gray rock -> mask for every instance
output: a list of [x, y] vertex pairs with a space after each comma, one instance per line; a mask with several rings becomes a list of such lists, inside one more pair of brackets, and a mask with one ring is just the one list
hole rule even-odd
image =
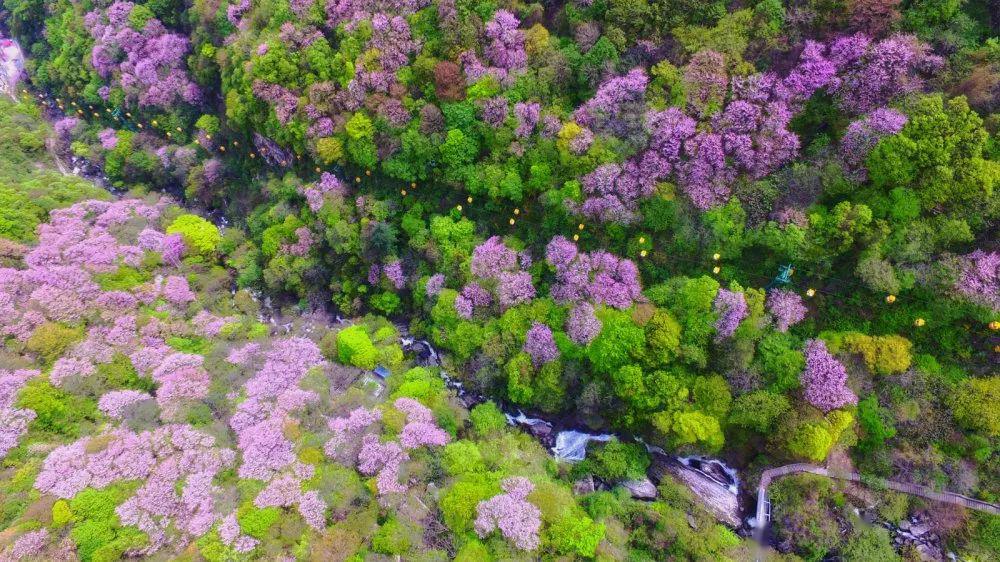
[[640, 480], [633, 480], [622, 482], [622, 486], [628, 489], [633, 498], [637, 499], [648, 500], [656, 499], [657, 491], [656, 487], [649, 478], [644, 478]]
[[909, 530], [911, 527], [911, 523], [908, 519], [903, 519], [899, 524], [899, 529], [904, 530]]
[[586, 495], [595, 491], [595, 484], [592, 476], [589, 475], [574, 482], [573, 489], [574, 494], [579, 495]]
[[925, 523], [922, 523], [914, 525], [910, 528], [910, 532], [915, 536], [921, 536], [927, 534], [930, 530], [930, 525]]

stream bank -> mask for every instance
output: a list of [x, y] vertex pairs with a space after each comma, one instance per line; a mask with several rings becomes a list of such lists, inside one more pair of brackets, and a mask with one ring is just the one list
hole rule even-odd
[[[571, 419], [550, 421], [539, 417], [530, 417], [522, 411], [502, 402], [496, 402], [507, 418], [509, 424], [521, 427], [548, 449], [555, 459], [565, 462], [579, 462], [585, 458], [588, 444], [592, 442], [606, 442], [612, 439], [643, 444], [650, 455], [652, 460], [645, 479], [633, 480], [620, 483], [637, 499], [652, 500], [657, 496], [656, 485], [667, 479], [673, 479], [687, 487], [711, 514], [720, 522], [749, 535], [749, 528], [745, 521], [745, 512], [741, 500], [739, 472], [720, 459], [698, 456], [681, 457], [669, 454], [661, 448], [650, 445], [631, 435], [593, 432]], [[438, 351], [427, 340], [417, 340], [409, 335], [405, 327], [396, 325], [402, 335], [400, 340], [404, 350], [416, 358], [418, 364], [428, 367], [437, 367], [448, 387], [453, 389], [466, 407], [470, 408], [489, 399], [466, 389], [463, 383], [444, 371]], [[610, 487], [609, 483], [577, 482], [581, 492], [596, 489], [601, 486]]]

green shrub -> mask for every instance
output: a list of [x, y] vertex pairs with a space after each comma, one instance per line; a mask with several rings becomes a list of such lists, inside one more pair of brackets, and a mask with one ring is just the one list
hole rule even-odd
[[642, 445], [635, 443], [623, 443], [615, 439], [594, 451], [591, 455], [591, 468], [596, 476], [608, 481], [618, 481], [630, 479], [636, 479], [644, 477], [651, 461], [650, 457]]
[[505, 416], [493, 401], [489, 401], [477, 405], [471, 410], [470, 415], [473, 430], [479, 437], [484, 437], [504, 431], [507, 427], [507, 421]]
[[340, 362], [364, 369], [374, 369], [378, 353], [364, 327], [360, 325], [354, 325], [338, 332], [336, 337], [338, 356]]
[[411, 541], [408, 529], [394, 517], [386, 521], [373, 536], [371, 541], [372, 549], [376, 552], [389, 555], [400, 555], [405, 553], [411, 548]]
[[281, 516], [281, 510], [276, 507], [269, 507], [261, 509], [256, 508], [251, 504], [241, 507], [237, 515], [237, 519], [242, 532], [250, 536], [258, 539], [262, 539], [266, 538], [269, 529], [278, 521]]
[[70, 346], [84, 337], [84, 331], [82, 327], [70, 327], [54, 322], [48, 322], [38, 327], [26, 341], [26, 350], [39, 356], [46, 364], [50, 364], [63, 355]]
[[222, 238], [218, 228], [210, 222], [199, 216], [191, 214], [185, 214], [176, 218], [167, 228], [167, 234], [181, 234], [189, 250], [197, 254], [210, 255], [215, 252]]
[[70, 437], [79, 435], [80, 423], [97, 419], [98, 413], [93, 400], [68, 393], [51, 385], [47, 380], [36, 378], [29, 381], [21, 391], [17, 403], [18, 407], [33, 410], [36, 416], [29, 427]]

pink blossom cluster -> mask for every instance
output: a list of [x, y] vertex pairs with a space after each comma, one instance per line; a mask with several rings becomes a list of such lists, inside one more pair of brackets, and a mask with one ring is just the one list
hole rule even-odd
[[258, 540], [250, 536], [242, 534], [235, 512], [224, 517], [218, 527], [218, 531], [221, 541], [228, 546], [231, 546], [237, 553], [248, 553], [254, 550], [259, 543]]
[[501, 485], [504, 492], [478, 504], [476, 509], [475, 530], [480, 537], [484, 538], [497, 529], [519, 549], [529, 551], [537, 549], [539, 545], [539, 531], [541, 527], [541, 510], [526, 499], [535, 486], [527, 479], [522, 477], [513, 477], [503, 481]]
[[306, 256], [315, 243], [315, 239], [311, 229], [305, 226], [297, 228], [294, 233], [296, 238], [296, 243], [282, 245], [282, 251], [290, 255], [299, 257]]
[[42, 528], [35, 531], [30, 531], [19, 536], [10, 548], [8, 552], [4, 553], [0, 553], [0, 560], [4, 560], [17, 561], [32, 558], [40, 554], [50, 542], [50, 535], [48, 529]]
[[187, 403], [205, 398], [208, 394], [211, 377], [202, 365], [204, 358], [199, 355], [180, 353], [169, 353], [152, 372], [151, 377], [157, 384], [156, 399], [161, 411], [161, 415], [166, 419], [174, 419], [180, 412], [180, 408]]
[[977, 250], [963, 257], [963, 266], [955, 285], [957, 291], [975, 301], [996, 311], [1000, 311], [1000, 252], [989, 252], [982, 250]]
[[102, 395], [98, 402], [98, 408], [109, 417], [114, 419], [121, 420], [125, 416], [127, 409], [137, 403], [152, 399], [154, 398], [145, 392], [134, 390], [120, 390], [106, 393]]
[[465, 51], [460, 57], [469, 84], [475, 83], [485, 76], [492, 76], [502, 84], [510, 85], [519, 74], [526, 68], [527, 62], [524, 33], [519, 30], [520, 20], [511, 12], [501, 9], [494, 13], [493, 18], [485, 25], [485, 36], [489, 40], [484, 49], [485, 65], [478, 57], [474, 51]]
[[[355, 73], [345, 89], [337, 91], [332, 95], [341, 110], [355, 111], [363, 107], [370, 94], [391, 95], [398, 89], [397, 71], [407, 64], [410, 58], [420, 51], [421, 43], [413, 38], [408, 22], [401, 14], [408, 7], [404, 4], [391, 11], [397, 14], [391, 16], [384, 13], [377, 13], [371, 17], [372, 33], [365, 46], [365, 50], [359, 55], [355, 62]], [[387, 113], [389, 122], [398, 126], [408, 115], [403, 105], [391, 103], [383, 111]], [[365, 58], [367, 52], [375, 52], [379, 55], [374, 64]], [[309, 94], [314, 97], [325, 89], [313, 87]], [[323, 118], [320, 113], [309, 117]], [[337, 89], [331, 83], [328, 88]]]
[[432, 447], [446, 445], [450, 439], [447, 433], [436, 425], [432, 411], [415, 399], [403, 397], [397, 399], [394, 403], [394, 407], [406, 415], [407, 422], [399, 436], [400, 442], [404, 449], [413, 449], [423, 446]]
[[355, 23], [364, 20], [372, 19], [374, 15], [381, 12], [396, 14], [403, 17], [408, 16], [429, 5], [429, 0], [326, 0], [325, 5], [328, 24], [332, 29], [343, 23]]
[[830, 354], [824, 341], [818, 339], [808, 340], [805, 347], [806, 366], [800, 378], [804, 388], [804, 394], [807, 401], [817, 408], [825, 412], [858, 402], [857, 397], [847, 385], [847, 373], [845, 367], [834, 357]]
[[117, 328], [105, 329], [106, 335], [124, 345], [129, 339], [122, 332], [127, 331], [128, 313], [137, 305], [137, 300], [124, 292], [103, 293], [91, 274], [115, 271], [121, 264], [138, 266], [143, 259], [143, 249], [124, 238], [131, 235], [125, 226], [132, 218], [151, 220], [158, 218], [165, 204], [165, 199], [152, 205], [138, 200], [123, 200], [118, 202], [88, 201], [51, 212], [49, 222], [38, 227], [38, 243], [23, 258], [26, 269], [0, 268], [0, 336], [11, 336], [23, 341], [30, 337], [36, 328], [48, 321], [78, 323], [96, 314], [106, 318], [118, 318]]
[[774, 318], [776, 328], [781, 332], [786, 332], [790, 326], [794, 325], [802, 321], [805, 317], [808, 311], [801, 297], [796, 293], [792, 291], [781, 289], [776, 289], [768, 293], [766, 301], [766, 306], [768, 310]]
[[328, 172], [323, 172], [319, 181], [312, 184], [308, 184], [299, 189], [301, 193], [306, 199], [309, 207], [313, 212], [318, 212], [322, 207], [327, 197], [332, 197], [343, 198], [347, 193], [347, 189], [343, 182], [334, 175]]
[[620, 309], [626, 309], [641, 296], [641, 288], [638, 270], [632, 261], [616, 257], [608, 252], [600, 251], [589, 253], [580, 252], [575, 244], [562, 236], [556, 236], [551, 239], [546, 248], [546, 261], [555, 269], [556, 281], [550, 289], [550, 295], [559, 303], [587, 301], [597, 304], [604, 304]]
[[326, 364], [316, 344], [305, 338], [291, 337], [275, 341], [267, 352], [263, 354], [263, 362], [260, 368], [245, 384], [243, 390], [248, 397], [240, 403], [230, 419], [230, 426], [236, 434], [242, 462], [238, 470], [240, 477], [269, 481], [287, 469], [301, 469], [293, 451], [293, 445], [285, 436], [283, 430], [292, 413], [319, 399], [314, 392], [299, 389], [299, 383], [313, 368], [322, 368]]
[[429, 278], [425, 286], [425, 292], [428, 297], [433, 297], [440, 293], [444, 287], [445, 281], [445, 276], [440, 273], [436, 273]]
[[525, 342], [523, 349], [531, 358], [534, 365], [537, 367], [555, 360], [559, 357], [559, 351], [554, 340], [552, 330], [546, 325], [535, 321], [525, 335]]
[[325, 526], [325, 517], [326, 505], [315, 490], [307, 491], [302, 491], [302, 478], [294, 474], [284, 474], [268, 482], [267, 486], [258, 494], [253, 503], [259, 508], [272, 507], [289, 507], [297, 504], [300, 514], [309, 526], [321, 531]]
[[[101, 489], [120, 481], [143, 481], [135, 494], [115, 509], [123, 524], [137, 527], [149, 535], [150, 543], [145, 552], [152, 552], [172, 542], [182, 546], [191, 539], [207, 532], [219, 517], [215, 510], [215, 498], [220, 490], [211, 483], [216, 474], [232, 466], [236, 456], [231, 449], [217, 447], [214, 437], [186, 425], [167, 425], [140, 434], [118, 428], [98, 438], [82, 440], [56, 448], [48, 455], [34, 485], [39, 491], [63, 498], [71, 498], [87, 487]], [[167, 530], [176, 530], [172, 539], [168, 539]]]
[[470, 271], [476, 280], [466, 285], [455, 301], [455, 306], [459, 315], [464, 318], [471, 318], [474, 310], [489, 307], [493, 301], [493, 292], [502, 311], [534, 298], [536, 293], [531, 274], [524, 270], [532, 263], [527, 253], [519, 254], [506, 246], [500, 237], [493, 236], [475, 248], [470, 261]]
[[140, 106], [157, 106], [167, 109], [179, 102], [194, 104], [202, 98], [198, 87], [189, 77], [184, 67], [184, 59], [190, 49], [189, 40], [181, 35], [168, 32], [161, 22], [154, 18], [148, 19], [141, 30], [133, 29], [129, 23], [134, 3], [120, 0], [113, 3], [104, 11], [95, 10], [85, 15], [84, 22], [95, 42], [90, 57], [93, 67], [102, 78], [112, 80], [112, 84], [121, 88], [129, 99], [138, 101]]
[[18, 441], [22, 435], [26, 433], [30, 422], [35, 419], [36, 415], [34, 411], [15, 407], [16, 395], [28, 380], [38, 375], [40, 371], [30, 370], [20, 370], [14, 371], [0, 370], [0, 459], [5, 458], [9, 451], [17, 446]]
[[348, 416], [332, 418], [328, 422], [328, 427], [333, 433], [332, 438], [325, 443], [324, 450], [327, 456], [352, 464], [356, 462], [362, 434], [382, 418], [382, 410], [359, 407], [350, 412]]
[[575, 305], [570, 312], [567, 318], [565, 328], [567, 333], [571, 340], [580, 345], [587, 345], [601, 332], [602, 324], [596, 316], [594, 308], [589, 302], [580, 302]]
[[581, 178], [586, 201], [577, 209], [585, 215], [604, 221], [628, 223], [636, 219], [637, 202], [652, 195], [657, 182], [674, 179], [696, 207], [706, 210], [729, 201], [731, 185], [741, 175], [760, 180], [792, 160], [799, 151], [799, 138], [789, 130], [790, 121], [814, 92], [824, 89], [834, 95], [846, 111], [861, 113], [880, 111], [852, 128], [847, 137], [845, 151], [855, 160], [862, 159], [878, 137], [898, 132], [906, 118], [877, 109], [895, 97], [918, 89], [922, 83], [920, 75], [937, 69], [941, 60], [927, 53], [927, 47], [910, 36], [894, 36], [877, 43], [859, 34], [825, 44], [807, 41], [796, 66], [783, 79], [772, 73], [727, 77], [723, 55], [707, 50], [695, 55], [683, 72], [689, 95], [689, 116], [679, 108], [647, 109], [645, 95], [649, 77], [638, 67], [621, 76], [611, 77], [599, 86], [594, 96], [575, 111], [574, 120], [586, 128], [573, 152], [580, 155], [590, 144], [589, 132], [611, 135], [643, 150], [623, 163], [606, 163]]
[[859, 181], [864, 181], [867, 177], [867, 172], [864, 165], [869, 153], [883, 137], [894, 135], [900, 132], [909, 120], [905, 115], [895, 110], [886, 108], [879, 108], [850, 124], [845, 132], [840, 145], [840, 152], [849, 172]]
[[218, 336], [224, 326], [237, 321], [237, 317], [231, 316], [221, 317], [211, 313], [206, 310], [200, 310], [191, 320], [191, 324], [197, 333], [203, 336], [210, 337]]
[[363, 437], [358, 459], [358, 470], [362, 473], [368, 475], [376, 475], [376, 487], [380, 495], [386, 495], [394, 493], [402, 493], [407, 490], [406, 486], [399, 482], [399, 471], [403, 463], [410, 459], [409, 455], [401, 448], [399, 443], [392, 441], [382, 443], [377, 435], [368, 434]]
[[733, 335], [742, 321], [748, 316], [748, 307], [745, 296], [742, 292], [731, 291], [720, 288], [713, 303], [713, 310], [718, 316], [715, 326], [718, 340], [725, 339]]

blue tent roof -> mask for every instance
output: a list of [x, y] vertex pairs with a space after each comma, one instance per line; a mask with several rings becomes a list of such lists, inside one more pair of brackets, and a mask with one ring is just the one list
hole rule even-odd
[[390, 374], [390, 370], [383, 366], [379, 365], [374, 369], [374, 373], [381, 378], [386, 379]]

